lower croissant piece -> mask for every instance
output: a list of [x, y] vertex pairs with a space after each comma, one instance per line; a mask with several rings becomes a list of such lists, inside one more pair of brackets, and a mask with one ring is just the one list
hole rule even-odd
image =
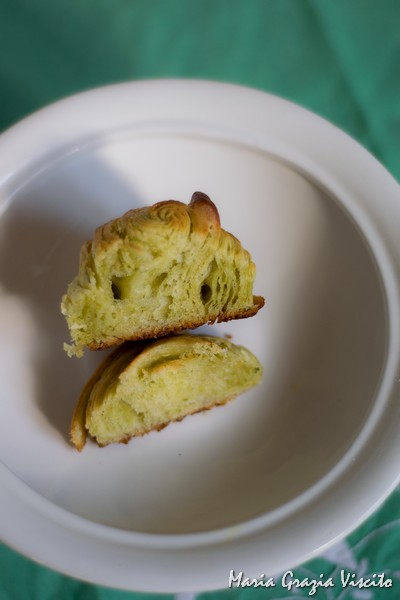
[[132, 437], [142, 435], [153, 430], [160, 430], [170, 422], [180, 420], [186, 416], [224, 403], [259, 383], [262, 375], [262, 367], [259, 361], [249, 350], [218, 337], [182, 334], [168, 337], [153, 342], [126, 342], [107, 357], [83, 389], [72, 419], [71, 440], [79, 451], [83, 449], [88, 433], [101, 447], [116, 442], [128, 442]]

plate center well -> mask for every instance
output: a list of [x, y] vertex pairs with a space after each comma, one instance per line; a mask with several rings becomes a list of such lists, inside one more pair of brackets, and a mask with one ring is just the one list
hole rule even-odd
[[[372, 258], [361, 235], [338, 205], [313, 183], [289, 167], [257, 150], [195, 135], [134, 135], [118, 140], [100, 140], [97, 146], [51, 165], [19, 188], [0, 222], [0, 321], [1, 423], [6, 424], [0, 444], [0, 459], [29, 485], [56, 504], [93, 521], [135, 531], [161, 533], [204, 531], [238, 523], [272, 510], [309, 489], [343, 457], [368, 416], [380, 378], [385, 352], [385, 309], [380, 284]], [[225, 406], [190, 418], [125, 445], [100, 449], [90, 443], [80, 455], [68, 443], [69, 422], [79, 391], [103, 355], [86, 353], [84, 359], [68, 359], [61, 346], [69, 337], [59, 309], [60, 299], [77, 270], [80, 245], [91, 236], [95, 227], [131, 208], [171, 198], [188, 202], [196, 189], [205, 192], [217, 203], [223, 227], [237, 236], [252, 255], [257, 265], [255, 293], [266, 296], [266, 307], [252, 319], [205, 328], [210, 334], [231, 335], [233, 342], [249, 347], [264, 364], [265, 373], [262, 385]]]

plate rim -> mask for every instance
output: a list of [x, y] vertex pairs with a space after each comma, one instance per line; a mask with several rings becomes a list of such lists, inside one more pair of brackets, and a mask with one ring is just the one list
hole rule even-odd
[[[399, 272], [395, 258], [400, 257], [400, 247], [393, 238], [393, 232], [371, 208], [372, 202], [358, 196], [369, 181], [384, 188], [386, 202], [393, 211], [400, 198], [400, 187], [376, 159], [355, 141], [333, 125], [296, 104], [261, 91], [232, 84], [194, 80], [169, 80], [165, 79], [115, 84], [80, 93], [57, 102], [29, 116], [0, 135], [0, 150], [6, 150], [6, 160], [0, 167], [0, 187], [10, 201], [18, 186], [19, 177], [26, 177], [51, 155], [61, 158], [67, 154], [81, 152], [85, 142], [95, 143], [95, 133], [101, 136], [112, 127], [110, 119], [98, 131], [98, 115], [103, 114], [112, 97], [123, 107], [130, 100], [141, 115], [149, 115], [144, 129], [163, 127], [175, 129], [180, 122], [186, 130], [189, 122], [200, 131], [229, 136], [230, 131], [264, 150], [268, 149], [326, 185], [358, 223], [372, 246], [381, 268], [388, 299], [392, 329], [389, 367], [382, 396], [386, 398], [400, 392], [393, 382], [399, 369]], [[209, 563], [211, 554], [220, 560], [221, 551], [236, 554], [251, 545], [241, 563], [250, 567], [253, 563], [250, 554], [263, 547], [267, 537], [277, 535], [272, 525], [253, 520], [256, 526], [242, 530], [239, 525], [227, 529], [232, 533], [225, 538], [207, 539], [208, 547], [198, 543], [190, 548], [196, 559], [182, 578], [181, 564], [186, 563], [182, 552], [186, 545], [171, 544], [173, 538], [201, 539], [202, 534], [164, 535], [155, 546], [151, 545], [154, 556], [153, 569], [161, 568], [167, 545], [170, 549], [169, 567], [160, 581], [146, 577], [135, 581], [135, 590], [149, 592], [203, 591], [225, 587], [220, 574], [214, 574], [205, 582], [206, 569], [198, 565]], [[16, 540], [7, 523], [0, 532], [6, 543], [17, 550], [62, 572], [98, 584], [132, 590], [132, 558], [146, 555], [147, 543], [154, 534], [143, 534], [143, 544], [134, 545], [117, 529], [117, 537], [111, 536], [107, 564], [100, 572], [97, 562], [80, 568], [70, 557], [68, 565], [64, 551], [57, 557], [54, 549], [50, 552], [24, 544], [24, 538]], [[71, 536], [71, 523], [80, 543], [93, 550], [98, 543], [95, 530], [105, 532], [108, 526], [82, 527], [85, 520], [55, 505], [29, 488], [0, 463], [0, 502], [3, 510], [16, 512], [28, 527], [47, 524], [48, 534], [64, 539]], [[298, 543], [297, 558], [275, 560], [277, 572], [307, 560], [351, 531], [377, 508], [398, 483], [400, 475], [389, 472], [379, 492], [365, 506], [361, 516], [342, 519], [329, 532], [325, 530], [310, 544]], [[368, 447], [370, 454], [373, 440], [390, 417], [398, 422], [400, 409], [393, 403], [382, 403], [381, 412], [377, 411], [369, 430], [364, 429], [364, 439], [358, 438], [360, 447], [352, 447], [355, 454], [352, 470], [359, 466], [360, 452]], [[304, 139], [302, 149], [300, 135], [307, 131], [320, 136], [321, 129], [341, 152], [339, 165], [330, 163], [331, 152], [316, 153], [315, 141]], [[364, 173], [362, 185], [347, 176], [344, 182], [339, 181], [333, 166], [340, 169], [350, 154], [355, 172]], [[229, 125], [250, 104], [255, 112], [239, 129]], [[192, 101], [181, 120], [171, 101], [177, 98]], [[114, 558], [117, 545], [119, 558], [124, 567], [112, 573], [109, 569], [111, 552]], [[222, 111], [218, 103], [230, 100], [229, 114], [225, 114], [221, 128]], [[164, 114], [160, 117], [155, 98], [164, 98]], [[265, 564], [259, 557], [254, 562], [261, 573], [266, 572]], [[400, 449], [400, 442], [392, 441], [390, 449], [392, 454]], [[301, 506], [286, 520], [296, 522]], [[63, 115], [75, 115], [66, 128]], [[31, 523], [33, 506], [38, 523]], [[262, 114], [261, 124], [253, 117]], [[44, 515], [51, 513], [51, 525]], [[113, 119], [121, 122], [122, 112]], [[143, 116], [135, 121], [143, 125]], [[204, 547], [208, 553], [208, 559], [204, 555]], [[226, 585], [229, 571], [225, 571]], [[335, 475], [332, 485], [339, 480]], [[76, 533], [81, 524], [81, 535]], [[86, 122], [82, 131], [82, 118]], [[97, 110], [89, 111], [94, 104]]]

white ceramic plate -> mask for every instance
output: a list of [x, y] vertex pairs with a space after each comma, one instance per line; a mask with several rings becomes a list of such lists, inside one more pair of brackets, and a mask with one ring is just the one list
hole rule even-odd
[[[113, 587], [158, 592], [212, 589], [227, 586], [230, 569], [255, 577], [273, 575], [311, 557], [348, 532], [373, 511], [399, 480], [399, 333], [400, 197], [398, 185], [366, 151], [331, 125], [295, 105], [260, 92], [223, 84], [188, 81], [151, 81], [107, 87], [66, 99], [33, 115], [0, 137], [0, 274], [0, 420], [3, 426], [0, 441], [0, 533], [3, 540], [24, 554], [71, 575]], [[264, 384], [223, 407], [201, 414], [125, 445], [100, 449], [89, 443], [81, 455], [68, 444], [68, 425], [79, 390], [101, 357], [96, 353], [69, 360], [61, 347], [69, 335], [59, 309], [60, 298], [76, 271], [80, 246], [98, 225], [134, 207], [170, 198], [188, 201], [196, 189], [208, 193], [219, 208], [223, 227], [233, 232], [252, 253], [258, 268], [255, 293], [266, 296], [266, 307], [254, 318], [208, 328], [250, 348], [265, 365]]]

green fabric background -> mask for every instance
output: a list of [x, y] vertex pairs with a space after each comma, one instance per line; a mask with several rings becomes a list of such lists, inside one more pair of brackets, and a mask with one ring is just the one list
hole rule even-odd
[[[0, 0], [0, 131], [33, 111], [64, 96], [93, 87], [126, 80], [173, 77], [203, 78], [242, 84], [277, 94], [310, 109], [344, 129], [374, 154], [399, 181], [400, 174], [400, 2], [396, 0]], [[361, 574], [384, 571], [395, 583], [391, 589], [355, 590], [319, 590], [314, 598], [400, 599], [400, 493], [396, 490], [379, 511], [331, 553], [294, 570], [297, 577], [338, 574], [338, 568], [351, 567]], [[0, 600], [42, 600], [59, 599], [116, 600], [160, 597], [107, 589], [73, 580], [35, 564], [3, 546], [0, 550]], [[198, 598], [283, 598], [307, 598], [307, 591], [288, 592], [278, 586], [274, 589], [235, 589], [204, 594]]]

